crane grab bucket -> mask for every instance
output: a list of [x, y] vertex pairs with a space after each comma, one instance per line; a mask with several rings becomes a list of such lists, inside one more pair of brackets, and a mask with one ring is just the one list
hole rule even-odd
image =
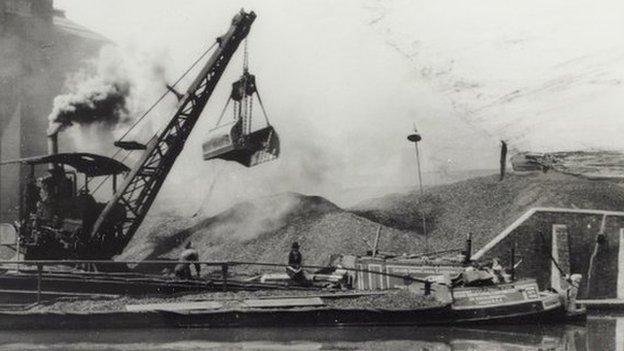
[[277, 133], [273, 127], [269, 126], [244, 134], [242, 130], [242, 120], [233, 124], [220, 127], [214, 130], [208, 139], [202, 146], [204, 160], [220, 159], [237, 162], [247, 167], [251, 167], [275, 159], [279, 156], [280, 148], [279, 138]]
[[[246, 67], [240, 79], [232, 84], [232, 90], [226, 108], [231, 101], [234, 105], [234, 123], [213, 129], [207, 140], [202, 146], [203, 160], [220, 159], [237, 162], [247, 167], [251, 167], [278, 158], [280, 150], [279, 138], [275, 129], [271, 126], [257, 89], [256, 78]], [[259, 128], [252, 121], [252, 116], [254, 97], [257, 98], [265, 118], [266, 123], [264, 127]]]

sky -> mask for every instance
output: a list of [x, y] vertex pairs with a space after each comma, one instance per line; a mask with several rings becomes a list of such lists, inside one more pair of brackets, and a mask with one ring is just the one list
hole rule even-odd
[[[171, 82], [228, 27], [231, 17], [242, 8], [258, 13], [248, 40], [250, 63], [270, 119], [282, 138], [282, 156], [279, 160], [250, 169], [222, 161], [201, 161], [201, 147], [227, 99], [230, 85], [242, 72], [241, 51], [232, 61], [205, 110], [158, 201], [163, 209], [175, 201], [178, 212], [188, 215], [203, 205], [209, 213], [242, 199], [285, 191], [323, 195], [338, 203], [348, 202], [346, 192], [365, 194], [364, 188], [397, 188], [417, 185], [414, 147], [405, 138], [416, 127], [423, 137], [420, 147], [425, 185], [439, 182], [453, 172], [476, 169], [497, 169], [499, 140], [507, 140], [512, 151], [549, 151], [594, 149], [624, 150], [622, 114], [624, 83], [624, 3], [620, 1], [558, 0], [544, 1], [480, 0], [308, 1], [264, 0], [260, 1], [150, 0], [55, 0], [55, 6], [65, 10], [68, 18], [109, 38], [124, 51], [158, 56]], [[171, 116], [164, 112], [154, 120], [165, 121]], [[196, 189], [191, 196], [179, 189]], [[213, 192], [206, 190], [216, 181]]]

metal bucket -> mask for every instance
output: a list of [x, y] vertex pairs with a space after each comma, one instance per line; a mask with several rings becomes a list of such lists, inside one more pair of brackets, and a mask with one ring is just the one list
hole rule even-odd
[[240, 120], [234, 124], [223, 127], [213, 130], [210, 137], [202, 146], [204, 160], [220, 159], [237, 162], [247, 167], [251, 167], [274, 159], [278, 157], [280, 151], [279, 138], [274, 128], [270, 126], [257, 130], [245, 135], [242, 132], [242, 123]]
[[223, 155], [236, 150], [237, 148], [237, 142], [241, 135], [241, 129], [242, 123], [240, 120], [234, 124], [226, 125], [212, 130], [206, 142], [202, 143], [203, 157], [204, 160], [209, 160], [219, 158]]

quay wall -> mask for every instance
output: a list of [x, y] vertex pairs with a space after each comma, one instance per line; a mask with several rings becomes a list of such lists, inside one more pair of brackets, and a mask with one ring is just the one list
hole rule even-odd
[[[566, 274], [577, 273], [583, 276], [579, 290], [579, 297], [593, 299], [624, 298], [624, 259], [622, 242], [624, 235], [624, 212], [573, 209], [535, 208], [530, 210], [509, 227], [473, 255], [473, 259], [484, 260], [499, 258], [503, 266], [511, 266], [511, 248], [515, 246], [515, 263], [520, 262], [515, 272], [518, 278], [535, 278], [542, 288], [558, 288], [560, 271], [554, 265], [552, 257]], [[598, 240], [601, 233], [602, 239]]]

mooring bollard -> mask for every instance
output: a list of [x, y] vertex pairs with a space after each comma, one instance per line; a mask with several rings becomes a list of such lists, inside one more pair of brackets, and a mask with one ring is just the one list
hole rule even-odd
[[40, 303], [41, 297], [41, 292], [42, 274], [42, 266], [41, 264], [37, 264], [38, 277], [37, 280], [37, 303]]
[[221, 267], [222, 271], [223, 281], [223, 290], [226, 291], [227, 291], [227, 280], [228, 270], [228, 266], [227, 264], [223, 264]]

